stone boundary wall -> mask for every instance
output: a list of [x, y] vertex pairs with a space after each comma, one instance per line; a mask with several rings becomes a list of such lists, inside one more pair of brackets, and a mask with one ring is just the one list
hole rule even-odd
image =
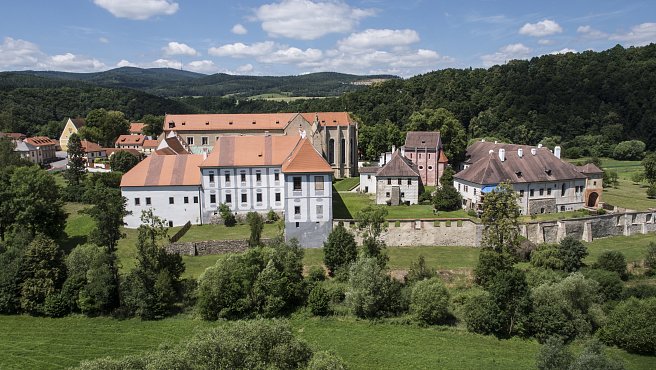
[[[244, 252], [248, 247], [248, 240], [211, 240], [209, 241], [181, 242], [172, 243], [166, 247], [167, 252], [177, 254], [194, 256], [209, 255], [216, 255], [229, 253]], [[263, 244], [268, 243], [271, 239], [260, 239]]]

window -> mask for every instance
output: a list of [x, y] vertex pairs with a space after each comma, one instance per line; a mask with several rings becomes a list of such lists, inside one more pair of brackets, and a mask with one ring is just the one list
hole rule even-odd
[[405, 197], [405, 193], [403, 192], [401, 192], [400, 195], [401, 198], [404, 198]]
[[[432, 154], [428, 153], [428, 159], [431, 159], [431, 155]], [[431, 168], [432, 167], [429, 167], [429, 171]]]
[[216, 196], [215, 194], [211, 194], [210, 197], [210, 202], [211, 204], [215, 204], [216, 202]]
[[335, 162], [334, 158], [335, 152], [335, 146], [334, 139], [331, 138], [329, 141], [328, 150], [328, 162], [332, 164], [336, 163]]
[[422, 158], [422, 154], [420, 153], [418, 153], [418, 159], [421, 159]]
[[241, 202], [243, 203], [247, 203], [247, 195], [248, 194], [244, 193], [242, 194], [241, 195]]
[[542, 188], [540, 189], [539, 190], [539, 195], [542, 196], [544, 195], [544, 189]]
[[194, 137], [189, 136], [191, 137], [187, 137], [187, 144], [190, 145], [194, 145]]
[[198, 196], [194, 196], [193, 198], [193, 202], [196, 204], [197, 204], [199, 200]]
[[256, 182], [261, 182], [261, 173], [257, 172], [256, 175]]
[[146, 197], [145, 200], [146, 201], [146, 205], [151, 205], [151, 199], [150, 197]]
[[386, 197], [389, 198], [390, 197], [390, 193], [388, 192], [386, 192]]
[[475, 187], [473, 190], [473, 194], [476, 195], [477, 195], [477, 190]]
[[300, 227], [300, 223], [298, 222], [296, 222], [295, 225], [296, 228], [299, 228]]
[[300, 215], [301, 213], [301, 207], [299, 206], [294, 206], [294, 214], [296, 215]]
[[428, 170], [431, 171], [433, 170], [433, 167], [432, 166], [428, 166]]
[[567, 184], [563, 183], [561, 189], [561, 195], [563, 198], [566, 194], [566, 185]]
[[184, 197], [183, 200], [184, 204], [188, 204], [189, 202], [189, 197]]
[[208, 137], [201, 137], [201, 145], [208, 145]]
[[550, 196], [552, 192], [551, 188], [547, 188], [547, 195]]
[[275, 200], [276, 202], [280, 202], [281, 200], [281, 193], [277, 192], [275, 194]]
[[231, 194], [226, 194], [225, 201], [227, 204], [231, 204], [232, 203], [232, 199]]
[[242, 183], [246, 182], [246, 175], [245, 173], [241, 173], [240, 176], [240, 180]]
[[225, 181], [226, 183], [230, 183], [230, 175], [229, 173], [225, 173], [224, 175]]
[[423, 166], [419, 166], [419, 170], [423, 170], [424, 167]]
[[324, 189], [324, 180], [323, 182], [324, 177], [322, 176], [315, 176], [314, 178], [315, 186], [315, 190], [318, 191], [323, 191]]
[[387, 179], [387, 184], [390, 185], [391, 185], [391, 179]]
[[173, 227], [173, 222], [172, 221], [168, 221], [168, 225], [169, 227]]
[[140, 204], [140, 198], [134, 198], [134, 202], [135, 206], [139, 206]]
[[534, 189], [530, 189], [529, 192], [529, 196], [532, 197], [534, 196]]
[[400, 178], [398, 179], [397, 180], [397, 184], [400, 185], [402, 184], [402, 179]]
[[412, 179], [408, 179], [407, 181], [407, 185], [412, 185]]
[[595, 181], [593, 181], [593, 185], [596, 186], [597, 184], [597, 182]]
[[370, 180], [371, 179], [371, 175], [367, 175], [367, 179]]
[[293, 190], [296, 191], [300, 191], [302, 190], [301, 177], [293, 177]]
[[209, 181], [210, 183], [214, 183], [215, 178], [214, 177], [214, 173], [210, 173], [209, 176]]
[[323, 205], [316, 205], [316, 214], [319, 218], [323, 216]]
[[340, 163], [344, 163], [346, 162], [345, 139], [341, 139], [340, 156]]
[[545, 208], [541, 208], [540, 211], [541, 214], [544, 214], [545, 212]]
[[262, 193], [257, 193], [256, 196], [256, 202], [261, 203], [262, 201]]
[[524, 190], [520, 190], [519, 195], [520, 193], [520, 197], [524, 197]]
[[276, 172], [274, 174], [274, 181], [279, 181], [279, 174], [280, 173]]

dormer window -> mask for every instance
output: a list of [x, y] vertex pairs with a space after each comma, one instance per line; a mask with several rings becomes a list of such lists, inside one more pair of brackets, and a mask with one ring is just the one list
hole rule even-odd
[[256, 121], [252, 121], [253, 126], [255, 123], [256, 125]]
[[169, 125], [169, 128], [173, 128], [175, 127], [175, 123], [174, 121], [170, 121], [168, 125]]
[[546, 169], [545, 172], [546, 174], [550, 176], [552, 172], [550, 169]]
[[230, 120], [229, 125], [232, 125], [234, 123], [231, 121]]
[[208, 125], [210, 124], [208, 120], [205, 124]]
[[515, 172], [517, 177], [522, 177], [522, 172], [520, 171], [516, 171], [518, 172]]
[[278, 124], [281, 122], [278, 120], [276, 120], [275, 123]]
[[181, 125], [184, 126], [185, 126], [186, 122], [182, 122]]

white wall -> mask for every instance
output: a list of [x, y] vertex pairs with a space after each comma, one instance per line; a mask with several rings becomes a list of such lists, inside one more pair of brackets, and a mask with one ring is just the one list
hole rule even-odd
[[[127, 204], [126, 209], [132, 213], [124, 218], [127, 228], [136, 228], [141, 225], [140, 219], [142, 211], [149, 209], [153, 209], [155, 215], [166, 220], [167, 225], [169, 225], [168, 221], [172, 221], [173, 226], [181, 226], [189, 221], [193, 224], [201, 224], [200, 209], [201, 196], [198, 186], [146, 186], [142, 187], [121, 187], [122, 194], [127, 200]], [[169, 204], [169, 197], [173, 197], [174, 204]], [[135, 205], [135, 198], [139, 199], [139, 205]], [[198, 197], [198, 203], [194, 203], [194, 197]], [[148, 205], [146, 198], [150, 198], [150, 205]], [[185, 197], [187, 197], [188, 203], [183, 202]]]
[[376, 192], [376, 178], [375, 174], [369, 173], [361, 173], [360, 176], [360, 183], [359, 188], [360, 192], [371, 194], [375, 194]]
[[[328, 221], [332, 220], [332, 177], [328, 174], [285, 174], [285, 183], [286, 203], [285, 212], [286, 222], [315, 222]], [[301, 178], [301, 191], [293, 191], [294, 177]], [[323, 190], [315, 190], [315, 177], [322, 177]], [[295, 214], [296, 207], [300, 207], [300, 214]], [[317, 212], [317, 206], [321, 206], [321, 213]]]

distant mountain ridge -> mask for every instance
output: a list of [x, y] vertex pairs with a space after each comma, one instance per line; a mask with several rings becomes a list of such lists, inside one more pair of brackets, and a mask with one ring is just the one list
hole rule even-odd
[[158, 68], [146, 69], [134, 67], [122, 67], [102, 72], [84, 73], [78, 73], [51, 71], [17, 71], [12, 73], [73, 81], [80, 81], [101, 87], [138, 89], [151, 94], [167, 97], [194, 96], [219, 96], [234, 95], [246, 97], [264, 94], [282, 94], [290, 96], [304, 96], [315, 97], [338, 96], [345, 92], [355, 91], [360, 89], [371, 80], [399, 79], [396, 75], [367, 75], [363, 76], [332, 72], [323, 72], [289, 76], [257, 76], [231, 75], [223, 73], [208, 75], [187, 71], [168, 68]]

